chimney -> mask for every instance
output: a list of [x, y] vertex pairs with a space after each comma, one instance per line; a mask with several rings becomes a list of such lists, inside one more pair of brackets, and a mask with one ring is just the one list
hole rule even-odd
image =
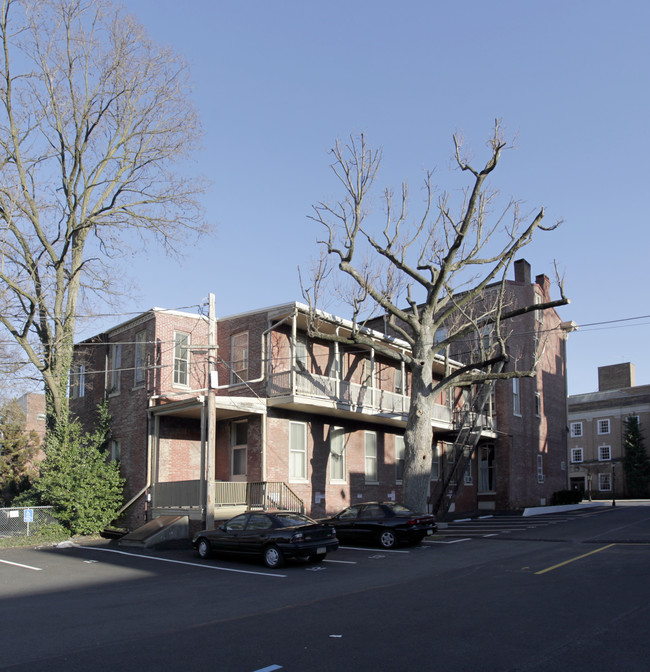
[[544, 297], [549, 297], [550, 293], [550, 280], [545, 274], [537, 275], [535, 280], [538, 285], [542, 288]]
[[628, 362], [620, 364], [598, 367], [598, 387], [599, 391], [613, 390], [635, 386], [635, 378], [634, 365]]
[[514, 265], [515, 277], [515, 281], [528, 285], [531, 284], [531, 265], [524, 259], [520, 259], [515, 261]]

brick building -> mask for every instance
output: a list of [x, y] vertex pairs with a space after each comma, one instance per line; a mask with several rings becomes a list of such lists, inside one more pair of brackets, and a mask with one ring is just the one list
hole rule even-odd
[[623, 440], [625, 432], [625, 420], [633, 415], [638, 419], [640, 431], [646, 440], [645, 431], [650, 425], [650, 385], [635, 386], [634, 364], [624, 363], [598, 368], [598, 391], [589, 393], [568, 396], [569, 437], [568, 451], [570, 487], [586, 492], [590, 497], [597, 499], [626, 496], [624, 471], [621, 463], [624, 456]]
[[[268, 503], [299, 507], [316, 517], [362, 500], [400, 500], [404, 448], [403, 437], [409, 405], [409, 373], [402, 364], [381, 356], [373, 349], [308, 339], [306, 333], [309, 316], [306, 305], [290, 303], [215, 320], [212, 328], [214, 348], [210, 348], [210, 321], [204, 316], [155, 308], [77, 346], [71, 381], [71, 409], [88, 425], [92, 424], [97, 403], [106, 396], [113, 419], [112, 452], [127, 479], [127, 520], [130, 528], [163, 513], [186, 513], [192, 520], [210, 522], [232, 512], [234, 506]], [[537, 324], [545, 331], [546, 344], [537, 378], [521, 380], [515, 394], [512, 381], [500, 382], [481, 422], [481, 440], [456, 496], [456, 510], [504, 509], [544, 503], [555, 490], [566, 488], [566, 416], [564, 336], [554, 312], [538, 323], [533, 314], [521, 316], [520, 333], [510, 341], [520, 363], [535, 343]], [[469, 392], [451, 388], [438, 396], [434, 408], [434, 454], [432, 483], [444, 477], [447, 457], [458, 434]], [[548, 291], [547, 281], [531, 284], [521, 264], [522, 274], [511, 285], [522, 301]], [[322, 326], [343, 335], [352, 328], [351, 322], [321, 313]], [[368, 335], [392, 349], [404, 349], [406, 342], [370, 329]], [[435, 376], [443, 377], [444, 360], [437, 362]]]

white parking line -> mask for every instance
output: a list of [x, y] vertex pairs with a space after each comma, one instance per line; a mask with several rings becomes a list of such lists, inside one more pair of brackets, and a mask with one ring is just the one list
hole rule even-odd
[[282, 666], [276, 665], [272, 665], [264, 668], [261, 668], [253, 672], [273, 672], [277, 670], [283, 669]]
[[347, 561], [335, 560], [327, 559], [323, 562], [342, 564], [359, 564], [355, 561]]
[[411, 551], [405, 550], [401, 550], [385, 549], [381, 548], [377, 549], [369, 548], [351, 547], [343, 546], [339, 546], [339, 549], [352, 550], [369, 552], [370, 551], [374, 552], [378, 550], [384, 553], [404, 553], [408, 554]]
[[42, 571], [42, 568], [35, 567], [18, 563], [8, 561], [4, 560], [0, 560], [0, 563], [2, 563], [19, 567], [36, 571]]
[[286, 578], [287, 575], [236, 569], [220, 567], [209, 564], [203, 564], [169, 559], [124, 552], [113, 549], [109, 549], [89, 546], [78, 546], [78, 548], [114, 553], [133, 557], [169, 563], [176, 564], [187, 565], [200, 568], [210, 569], [227, 572], [248, 574], [271, 577]]
[[428, 540], [421, 542], [424, 544], [452, 544], [472, 540], [469, 538], [462, 538], [458, 539], [454, 539], [447, 541], [442, 541]]

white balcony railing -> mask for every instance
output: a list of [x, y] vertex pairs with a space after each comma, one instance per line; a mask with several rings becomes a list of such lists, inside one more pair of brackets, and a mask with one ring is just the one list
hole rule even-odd
[[[295, 373], [295, 382], [293, 390], [291, 383], [292, 378], [290, 370], [271, 374], [269, 381], [269, 395], [273, 397], [294, 395], [330, 401], [346, 406], [358, 412], [407, 415], [410, 407], [410, 398], [404, 395], [363, 385], [316, 374], [308, 373], [301, 371]], [[453, 422], [453, 414], [446, 405], [434, 404], [434, 420], [449, 424]]]

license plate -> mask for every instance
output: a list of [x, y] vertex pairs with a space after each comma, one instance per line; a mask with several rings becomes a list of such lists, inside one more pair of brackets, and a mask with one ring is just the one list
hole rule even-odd
[[428, 529], [427, 531], [427, 535], [431, 535], [433, 534], [433, 530], [432, 529]]
[[326, 547], [319, 547], [317, 550], [317, 554], [325, 554], [327, 551]]

